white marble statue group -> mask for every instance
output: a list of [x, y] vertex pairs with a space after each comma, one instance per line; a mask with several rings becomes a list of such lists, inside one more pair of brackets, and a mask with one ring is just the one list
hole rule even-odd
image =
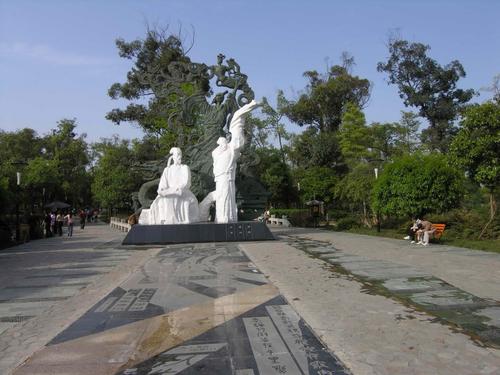
[[158, 194], [149, 209], [143, 209], [139, 219], [139, 224], [147, 225], [160, 224], [185, 224], [208, 220], [210, 206], [215, 201], [215, 223], [228, 223], [237, 221], [237, 214], [235, 180], [237, 161], [245, 141], [244, 132], [244, 115], [253, 110], [260, 104], [253, 100], [239, 109], [234, 114], [229, 127], [231, 135], [230, 141], [223, 137], [218, 138], [217, 147], [212, 151], [214, 180], [216, 186], [214, 191], [210, 192], [199, 205], [193, 193], [189, 190], [191, 185], [191, 173], [189, 167], [182, 163], [182, 152], [180, 148], [174, 147], [170, 150], [170, 155], [167, 165], [162, 174], [158, 188]]

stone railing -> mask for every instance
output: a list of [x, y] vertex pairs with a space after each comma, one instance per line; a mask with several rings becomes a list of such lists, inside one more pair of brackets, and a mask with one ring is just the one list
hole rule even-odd
[[127, 223], [127, 220], [116, 217], [111, 217], [110, 220], [110, 224], [109, 224], [111, 228], [117, 229], [122, 231], [127, 232], [130, 230], [131, 226], [131, 225]]
[[281, 218], [276, 218], [275, 215], [271, 215], [271, 217], [267, 219], [268, 224], [286, 227], [290, 227], [292, 226], [290, 222], [287, 218], [288, 217], [284, 216]]

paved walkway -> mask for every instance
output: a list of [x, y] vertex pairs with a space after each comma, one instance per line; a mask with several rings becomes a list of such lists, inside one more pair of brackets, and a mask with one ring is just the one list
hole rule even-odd
[[279, 242], [192, 244], [157, 247], [124, 247], [120, 245], [123, 234], [101, 224], [75, 231], [74, 238], [54, 238], [32, 242], [0, 252], [0, 374], [235, 374], [241, 375], [262, 374], [500, 374], [499, 327], [500, 255], [441, 246], [417, 247], [402, 241], [312, 230], [278, 230]]
[[272, 247], [272, 251], [259, 244], [242, 244], [242, 249], [289, 301], [296, 310], [327, 345], [354, 374], [500, 374], [500, 322], [499, 299], [500, 255], [464, 249], [436, 245], [425, 248], [404, 241], [316, 230], [292, 230], [280, 230], [281, 241]]

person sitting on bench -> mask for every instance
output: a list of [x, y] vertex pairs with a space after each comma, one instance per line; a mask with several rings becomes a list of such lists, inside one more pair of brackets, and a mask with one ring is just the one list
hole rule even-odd
[[411, 240], [411, 243], [415, 243], [417, 240], [417, 231], [422, 228], [421, 221], [420, 219], [417, 219], [414, 223], [409, 229], [408, 231], [408, 235], [403, 239], [407, 240]]
[[430, 221], [424, 220], [420, 222], [421, 226], [421, 227], [417, 232], [417, 238], [418, 242], [416, 243], [426, 246], [430, 245], [429, 244], [430, 235], [434, 233], [435, 229]]

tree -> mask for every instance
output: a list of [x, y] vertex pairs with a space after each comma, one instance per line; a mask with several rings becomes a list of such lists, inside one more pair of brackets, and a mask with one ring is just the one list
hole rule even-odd
[[337, 134], [333, 132], [319, 132], [314, 128], [310, 128], [298, 135], [294, 135], [291, 139], [290, 149], [288, 154], [292, 163], [296, 166], [302, 168], [321, 167], [331, 168], [336, 174], [342, 174], [346, 172], [346, 166], [342, 156]]
[[[59, 162], [57, 159], [49, 159], [44, 156], [39, 156], [32, 159], [28, 162], [24, 172], [24, 178], [25, 183], [31, 191], [31, 196], [37, 196], [42, 195], [42, 203], [45, 198], [54, 198], [58, 189], [61, 185], [62, 177], [60, 173]], [[45, 197], [43, 197], [43, 193], [45, 190]]]
[[491, 100], [496, 103], [500, 105], [500, 74], [496, 74], [493, 78], [491, 86], [485, 88], [482, 90], [492, 92], [493, 96]]
[[25, 187], [25, 173], [26, 167], [30, 160], [41, 154], [43, 147], [42, 140], [38, 135], [35, 130], [29, 128], [25, 128], [14, 132], [8, 132], [0, 131], [0, 179], [5, 185], [4, 195], [6, 206], [3, 206], [3, 211], [6, 212], [12, 211], [14, 207], [14, 203], [18, 200], [21, 206], [21, 211], [26, 206], [33, 206], [34, 201], [33, 196], [27, 189], [22, 188], [18, 194], [16, 173], [21, 172], [21, 186]]
[[306, 169], [301, 168], [294, 170], [294, 178], [300, 186], [299, 194], [303, 202], [313, 199], [323, 200], [327, 205], [332, 203], [335, 198], [335, 187], [340, 179], [331, 168], [317, 166], [313, 166]]
[[57, 168], [58, 177], [53, 183], [53, 195], [49, 198], [64, 200], [75, 206], [80, 205], [86, 205], [90, 203], [90, 180], [87, 170], [90, 161], [87, 142], [85, 140], [86, 134], [77, 135], [76, 130], [77, 124], [76, 119], [63, 119], [58, 121], [56, 129], [52, 129], [52, 133], [43, 138], [44, 151], [43, 158], [51, 161], [51, 165]]
[[354, 104], [361, 108], [368, 102], [370, 95], [370, 83], [367, 79], [363, 79], [350, 73], [350, 69], [354, 63], [352, 58], [349, 59], [344, 56], [344, 64], [332, 66], [326, 74], [321, 74], [314, 70], [305, 72], [304, 75], [309, 81], [304, 92], [297, 101], [290, 103], [283, 111], [289, 119], [301, 126], [305, 125], [314, 128], [320, 132], [327, 131], [336, 131], [341, 123], [342, 117], [348, 103]]
[[[192, 143], [192, 139], [195, 134], [191, 134], [196, 123], [192, 118], [186, 118], [185, 113], [182, 109], [185, 98], [196, 93], [206, 96], [211, 95], [208, 76], [199, 75], [196, 79], [188, 80], [189, 72], [183, 70], [185, 65], [191, 63], [186, 51], [179, 37], [172, 35], [166, 35], [165, 31], [148, 30], [145, 39], [126, 42], [120, 38], [116, 42], [120, 57], [134, 61], [134, 67], [127, 73], [127, 81], [123, 83], [113, 83], [108, 92], [109, 96], [114, 99], [122, 98], [132, 102], [124, 109], [115, 108], [107, 114], [106, 118], [119, 125], [123, 121], [136, 123], [148, 134], [173, 138], [177, 146], [181, 146], [188, 141]], [[196, 112], [193, 108], [192, 116], [196, 118]]]
[[381, 123], [375, 122], [370, 125], [370, 148], [372, 152], [371, 157], [371, 161], [386, 161], [391, 160], [395, 157], [400, 156], [403, 154], [402, 142], [403, 144], [404, 131], [399, 123]]
[[365, 160], [370, 156], [370, 130], [366, 125], [366, 120], [364, 114], [359, 107], [353, 104], [349, 103], [345, 112], [342, 117], [342, 121], [338, 135], [340, 147], [343, 156], [352, 163], [356, 163], [360, 161]]
[[348, 162], [351, 167], [356, 165], [361, 162], [365, 162], [374, 163], [378, 165], [397, 156], [401, 156], [407, 147], [407, 142], [412, 142], [409, 139], [408, 129], [399, 123], [373, 123], [369, 126], [366, 125], [365, 117], [361, 109], [354, 105], [349, 104], [345, 113], [344, 113], [340, 129], [338, 133], [339, 143], [344, 157]]
[[419, 143], [419, 134], [420, 122], [418, 119], [418, 115], [412, 112], [406, 111], [401, 111], [401, 118], [399, 122], [400, 128], [401, 137], [400, 141], [400, 145], [404, 151], [409, 154], [413, 153], [418, 149]]
[[446, 152], [453, 136], [455, 131], [452, 121], [456, 119], [459, 110], [474, 96], [474, 89], [465, 90], [457, 88], [457, 83], [460, 78], [465, 77], [465, 70], [459, 61], [455, 60], [444, 66], [439, 65], [435, 60], [427, 56], [427, 52], [431, 47], [420, 43], [411, 43], [405, 40], [395, 39], [389, 41], [389, 51], [390, 55], [387, 62], [378, 62], [377, 70], [388, 74], [390, 84], [394, 84], [398, 86], [400, 96], [403, 100], [405, 105], [418, 108], [419, 115], [429, 120], [429, 126], [422, 134], [423, 138], [429, 145], [430, 149]]
[[465, 111], [460, 130], [454, 139], [451, 146], [450, 151], [451, 160], [457, 165], [465, 169], [469, 177], [478, 183], [482, 184], [488, 189], [490, 197], [490, 218], [478, 237], [480, 238], [495, 217], [497, 205], [494, 192], [500, 185], [500, 105], [492, 101], [479, 105], [471, 106]]
[[119, 140], [116, 136], [113, 140], [105, 139], [100, 142], [93, 145], [94, 149], [99, 156], [94, 169], [94, 178], [92, 184], [92, 193], [95, 200], [105, 207], [111, 210], [116, 209], [128, 209], [132, 206], [131, 194], [140, 185], [141, 180], [132, 167], [135, 160], [134, 155], [129, 146], [129, 141], [125, 140]]
[[386, 164], [374, 186], [372, 196], [372, 206], [377, 213], [401, 217], [406, 216], [412, 218], [420, 217], [430, 213], [440, 213], [458, 206], [462, 195], [463, 185], [463, 178], [458, 171], [447, 164], [445, 157], [439, 154], [423, 155], [415, 154], [402, 157], [391, 163]]
[[368, 216], [370, 212], [369, 205], [372, 190], [375, 180], [374, 171], [371, 165], [364, 163], [360, 163], [354, 167], [351, 171], [340, 180], [335, 189], [335, 195], [342, 203], [346, 203], [356, 210], [361, 209], [365, 225], [372, 226]]
[[251, 169], [256, 178], [262, 182], [271, 194], [269, 198], [270, 202], [273, 207], [290, 207], [291, 203], [296, 201], [297, 197], [297, 191], [292, 178], [290, 168], [287, 164], [283, 162], [281, 152], [275, 148], [264, 148], [255, 150], [256, 157], [260, 162]]
[[284, 110], [290, 104], [286, 99], [282, 90], [279, 90], [277, 96], [277, 106], [275, 110], [268, 102], [266, 97], [263, 98], [263, 103], [261, 111], [265, 116], [263, 123], [263, 129], [269, 131], [277, 138], [280, 152], [283, 163], [285, 163], [285, 152], [283, 142], [285, 141], [289, 141], [291, 136], [286, 130], [285, 126], [282, 121], [282, 120], [285, 115]]

